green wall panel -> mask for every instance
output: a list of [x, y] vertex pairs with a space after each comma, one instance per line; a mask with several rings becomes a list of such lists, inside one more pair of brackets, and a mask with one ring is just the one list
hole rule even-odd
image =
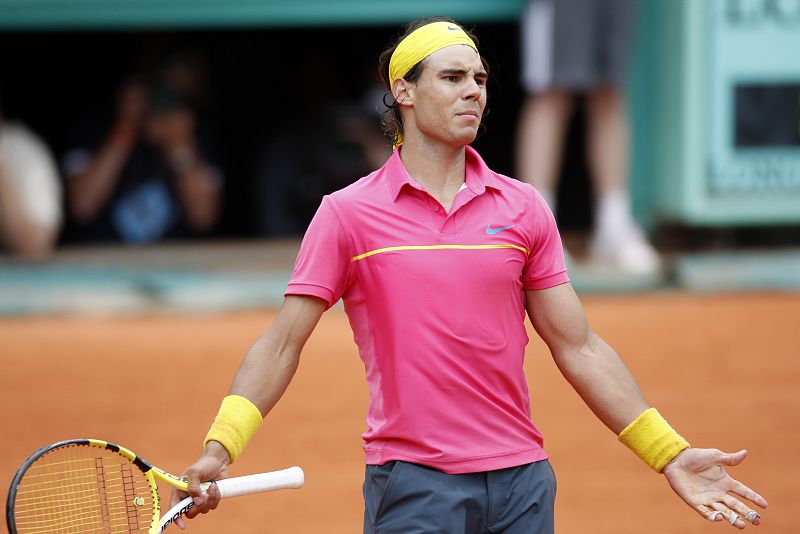
[[651, 225], [654, 218], [701, 226], [792, 224], [800, 223], [800, 61], [796, 58], [800, 47], [800, 2], [776, 2], [772, 0], [645, 0], [646, 43], [640, 48], [634, 73], [634, 175], [635, 197]]
[[492, 21], [513, 20], [519, 16], [524, 0], [407, 0], [401, 2], [378, 0], [0, 0], [0, 30], [138, 29], [147, 28], [205, 28], [355, 25], [405, 22], [422, 16], [445, 15], [464, 21]]

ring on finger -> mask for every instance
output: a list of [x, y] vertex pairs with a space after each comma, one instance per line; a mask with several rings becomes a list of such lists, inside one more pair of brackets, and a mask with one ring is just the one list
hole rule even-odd
[[731, 514], [729, 518], [728, 517], [728, 521], [731, 525], [735, 525], [735, 524], [739, 518], [739, 515], [733, 512], [731, 512]]
[[745, 516], [745, 518], [748, 522], [753, 523], [758, 516], [757, 512], [753, 510], [750, 510]]
[[707, 519], [712, 522], [715, 522], [719, 516], [723, 514], [719, 511], [712, 511], [707, 515]]

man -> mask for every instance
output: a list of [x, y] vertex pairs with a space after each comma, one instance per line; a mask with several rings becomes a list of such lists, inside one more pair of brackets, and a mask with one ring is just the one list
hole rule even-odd
[[61, 184], [54, 158], [46, 143], [23, 123], [5, 121], [0, 112], [0, 253], [8, 252], [17, 260], [25, 262], [37, 262], [49, 259], [55, 247], [62, 222], [61, 198], [62, 194]]
[[151, 80], [133, 78], [121, 86], [112, 126], [89, 113], [76, 128], [75, 145], [64, 157], [67, 191], [67, 205], [71, 222], [68, 237], [82, 242], [113, 242], [141, 245], [167, 240], [206, 235], [214, 229], [219, 218], [222, 194], [222, 172], [211, 161], [210, 150], [204, 138], [199, 115], [173, 79], [165, 73]]
[[532, 184], [556, 212], [559, 167], [570, 118], [580, 98], [585, 99], [586, 119], [586, 155], [593, 191], [593, 221], [588, 253], [593, 263], [634, 275], [654, 275], [661, 267], [660, 258], [633, 216], [628, 183], [629, 129], [624, 88], [632, 41], [637, 1], [630, 0], [529, 0], [522, 21], [522, 85], [527, 94], [520, 115], [516, 154], [520, 178]]
[[[220, 498], [216, 487], [201, 495], [198, 482], [222, 477], [282, 394], [297, 367], [300, 351], [325, 310], [342, 297], [370, 385], [370, 405], [364, 437], [366, 460], [364, 533], [553, 533], [554, 478], [539, 433], [530, 420], [528, 392], [522, 366], [527, 339], [524, 323], [525, 311], [549, 347], [562, 372], [600, 419], [657, 471], [663, 471], [675, 491], [703, 517], [744, 528], [744, 518], [758, 525], [758, 514], [727, 491], [766, 507], [766, 500], [728, 476], [720, 465], [738, 465], [746, 454], [693, 449], [646, 403], [639, 388], [613, 350], [589, 328], [579, 301], [567, 280], [559, 236], [545, 202], [530, 186], [491, 172], [470, 145], [476, 136], [486, 104], [487, 73], [473, 37], [449, 19], [413, 23], [399, 43], [381, 57], [390, 59], [384, 74], [395, 101], [388, 119], [397, 150], [382, 168], [324, 199], [306, 234], [284, 302], [274, 323], [247, 353], [209, 433], [200, 459], [185, 471], [196, 505], [187, 518], [216, 507]], [[174, 492], [173, 505], [185, 494]]]

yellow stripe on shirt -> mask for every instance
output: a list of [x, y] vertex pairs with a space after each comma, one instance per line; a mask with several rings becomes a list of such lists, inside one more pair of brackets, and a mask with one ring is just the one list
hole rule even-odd
[[352, 261], [357, 261], [378, 254], [395, 251], [416, 250], [440, 250], [444, 249], [457, 250], [471, 250], [494, 249], [514, 249], [519, 250], [528, 256], [529, 250], [520, 246], [508, 244], [490, 244], [488, 245], [415, 245], [388, 247], [372, 250], [353, 257]]

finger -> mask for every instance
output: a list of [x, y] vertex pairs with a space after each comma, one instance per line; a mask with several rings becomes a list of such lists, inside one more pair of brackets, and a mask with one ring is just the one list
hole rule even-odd
[[183, 515], [188, 519], [192, 519], [198, 515], [202, 513], [207, 513], [208, 510], [207, 507], [208, 498], [207, 494], [202, 494], [198, 497], [193, 497], [193, 506]]
[[758, 513], [754, 510], [750, 510], [745, 516], [745, 519], [757, 527], [760, 523], [760, 517]]
[[760, 522], [760, 518], [756, 512], [733, 497], [729, 495], [723, 496], [723, 501], [730, 509], [734, 511], [742, 518], [757, 526]]
[[730, 525], [735, 527], [739, 529], [743, 529], [746, 525], [739, 515], [727, 506], [721, 502], [717, 502], [712, 505], [715, 510], [721, 512], [723, 517]]
[[168, 505], [168, 509], [173, 507], [184, 498], [188, 495], [188, 493], [177, 489], [172, 489], [169, 500]]
[[754, 503], [761, 508], [767, 508], [768, 502], [759, 494], [737, 480], [731, 478], [731, 481], [729, 491]]
[[[184, 475], [187, 480], [187, 491], [186, 493], [194, 498], [201, 496], [203, 492], [200, 484], [201, 482], [199, 475], [192, 469], [185, 471]], [[197, 505], [196, 499], [195, 504]]]
[[[179, 502], [188, 495], [187, 493], [174, 488], [173, 488], [171, 492], [167, 510], [171, 509]], [[185, 529], [185, 524], [182, 519], [183, 518], [178, 518], [174, 523], [181, 529]]]
[[205, 500], [204, 505], [199, 513], [205, 514], [212, 510], [217, 508], [221, 497], [217, 485], [213, 483], [203, 485], [203, 496]]
[[719, 463], [726, 466], [735, 466], [741, 463], [746, 457], [748, 453], [747, 450], [741, 450], [734, 453], [724, 453], [720, 451], [720, 456]]
[[191, 519], [197, 516], [198, 514], [207, 512], [208, 495], [205, 489], [199, 481], [199, 477], [192, 471], [187, 471], [186, 475], [188, 480], [188, 494], [192, 497], [193, 505], [185, 514], [186, 519]]
[[714, 522], [723, 520], [722, 513], [714, 510], [705, 505], [700, 505], [694, 508], [704, 519]]
[[220, 502], [221, 498], [221, 494], [218, 487], [214, 482], [208, 487], [209, 509], [212, 510], [217, 508]]

